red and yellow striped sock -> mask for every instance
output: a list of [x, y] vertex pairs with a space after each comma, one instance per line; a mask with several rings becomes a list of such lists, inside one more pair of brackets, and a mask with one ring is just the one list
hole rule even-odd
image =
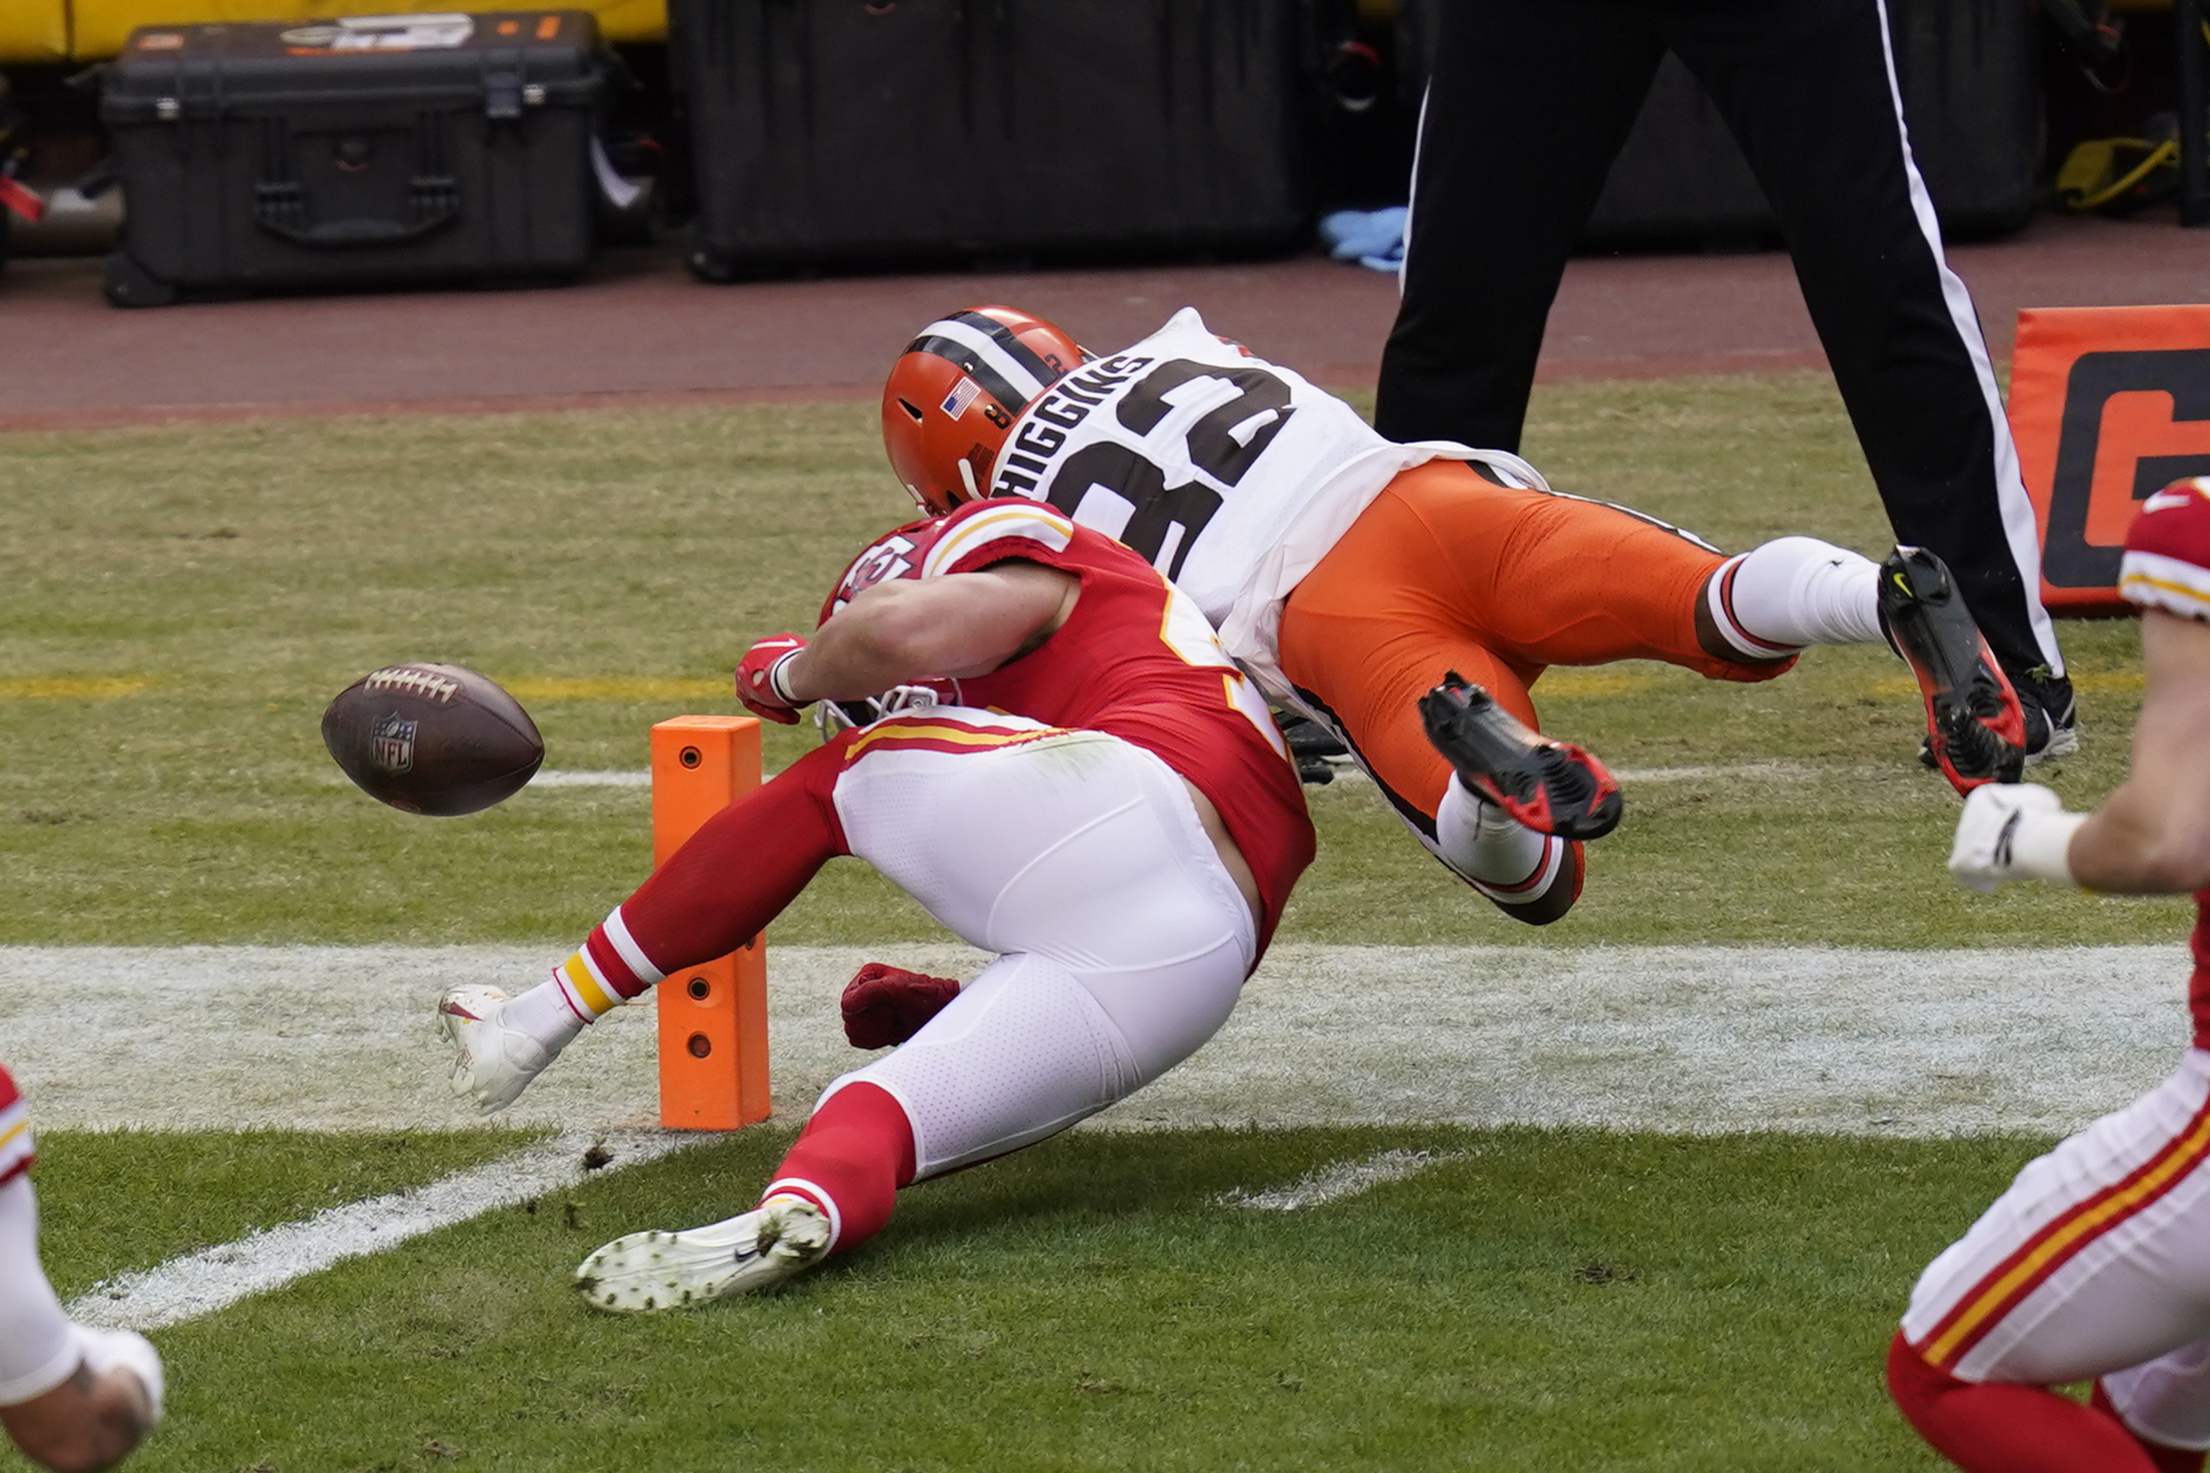
[[581, 948], [553, 971], [553, 979], [577, 1016], [588, 1022], [599, 1017], [663, 980], [665, 974], [653, 966], [630, 934], [619, 906], [592, 932]]

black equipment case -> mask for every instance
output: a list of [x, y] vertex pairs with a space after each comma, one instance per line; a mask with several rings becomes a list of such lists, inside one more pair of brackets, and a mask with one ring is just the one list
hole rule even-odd
[[594, 18], [580, 10], [399, 16], [285, 24], [219, 24], [140, 28], [104, 77], [101, 105], [127, 210], [121, 247], [109, 258], [105, 291], [118, 306], [160, 305], [188, 288], [299, 288], [573, 276], [587, 264], [593, 243], [595, 187], [591, 156], [603, 87]]
[[[2023, 0], [1888, 0], [1887, 15], [1912, 152], [1945, 235], [1982, 236], [2018, 229], [2029, 221], [2039, 194], [2042, 142], [2042, 102], [2037, 13]], [[1778, 236], [1778, 224], [1738, 144], [1701, 85], [1678, 59], [1668, 53], [1661, 63], [1641, 112], [1612, 169], [1582, 239], [1585, 246], [1689, 240], [1729, 241]], [[1397, 0], [1399, 69], [1415, 99], [1425, 80], [1443, 0]]]
[[1314, 215], [1312, 145], [1319, 112], [1317, 0], [671, 0], [670, 59], [688, 110], [697, 198], [690, 263], [699, 276], [717, 280], [813, 265], [881, 260], [983, 261], [1265, 251], [1306, 245]]

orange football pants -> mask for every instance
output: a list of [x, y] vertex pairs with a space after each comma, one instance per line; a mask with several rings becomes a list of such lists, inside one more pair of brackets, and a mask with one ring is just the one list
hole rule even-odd
[[1674, 531], [1603, 503], [1496, 485], [1460, 461], [1432, 461], [1399, 474], [1286, 601], [1279, 637], [1280, 667], [1294, 685], [1324, 705], [1400, 808], [1408, 804], [1432, 819], [1452, 770], [1426, 737], [1416, 701], [1452, 670], [1484, 687], [1528, 725], [1538, 725], [1530, 689], [1549, 665], [1593, 665], [1628, 659], [1657, 659], [1721, 679], [1758, 682], [1783, 672], [1794, 660], [1752, 662], [1711, 654], [1699, 641], [1697, 611], [1705, 583], [1726, 559]]

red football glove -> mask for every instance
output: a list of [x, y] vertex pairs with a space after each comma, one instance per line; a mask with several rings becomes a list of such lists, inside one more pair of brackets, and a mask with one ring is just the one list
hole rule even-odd
[[735, 693], [742, 704], [757, 716], [783, 724], [796, 724], [799, 719], [796, 706], [780, 679], [781, 667], [806, 646], [805, 638], [792, 634], [781, 634], [758, 640], [749, 649], [735, 672]]
[[862, 966], [843, 991], [841, 1004], [845, 1033], [852, 1047], [874, 1049], [904, 1043], [957, 996], [962, 987], [959, 980], [930, 976], [872, 961]]

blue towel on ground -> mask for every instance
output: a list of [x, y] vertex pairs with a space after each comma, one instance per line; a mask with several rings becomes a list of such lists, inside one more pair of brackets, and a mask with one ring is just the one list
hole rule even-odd
[[1334, 259], [1352, 261], [1376, 271], [1396, 272], [1402, 265], [1408, 208], [1399, 206], [1373, 211], [1348, 210], [1331, 213], [1319, 222], [1320, 237]]

